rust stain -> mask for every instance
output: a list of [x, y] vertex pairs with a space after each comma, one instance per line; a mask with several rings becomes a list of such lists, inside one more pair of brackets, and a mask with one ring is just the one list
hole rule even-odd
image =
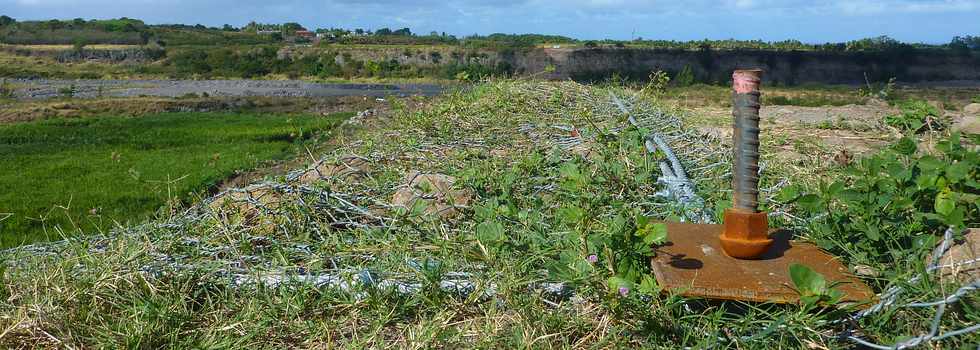
[[733, 86], [735, 93], [742, 94], [750, 93], [759, 91], [761, 79], [762, 70], [758, 69], [748, 69], [746, 70], [736, 70], [733, 74]]
[[874, 298], [874, 294], [865, 284], [855, 277], [835, 258], [812, 244], [790, 240], [788, 231], [772, 231], [773, 245], [756, 260], [740, 260], [722, 253], [719, 236], [723, 226], [680, 223], [668, 223], [668, 242], [656, 248], [656, 254], [651, 260], [652, 269], [658, 282], [666, 290], [689, 297], [760, 302], [785, 303], [797, 303], [799, 299], [789, 276], [789, 266], [795, 263], [806, 265], [824, 276], [829, 283], [842, 282], [835, 288], [844, 293], [843, 301], [865, 305]]
[[741, 211], [733, 208], [725, 210], [723, 229], [720, 238], [721, 246], [728, 255], [741, 259], [754, 259], [765, 253], [769, 249], [773, 242], [769, 237], [768, 215], [763, 212], [754, 213]]

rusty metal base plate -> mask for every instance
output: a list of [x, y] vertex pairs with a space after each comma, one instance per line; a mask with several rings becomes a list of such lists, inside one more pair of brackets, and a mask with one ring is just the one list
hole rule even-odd
[[665, 290], [685, 296], [701, 298], [780, 303], [796, 303], [799, 299], [789, 276], [789, 266], [795, 263], [806, 265], [824, 276], [829, 283], [842, 282], [834, 288], [844, 293], [843, 301], [867, 304], [874, 296], [873, 292], [861, 281], [848, 273], [847, 269], [835, 258], [812, 244], [792, 241], [788, 231], [773, 231], [770, 236], [775, 240], [774, 245], [758, 260], [740, 260], [727, 256], [720, 246], [719, 237], [722, 226], [678, 223], [667, 223], [668, 242], [656, 248], [656, 255], [651, 259], [652, 269], [658, 282]]

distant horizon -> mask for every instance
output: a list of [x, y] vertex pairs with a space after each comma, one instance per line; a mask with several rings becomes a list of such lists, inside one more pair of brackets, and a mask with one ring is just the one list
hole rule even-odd
[[223, 0], [203, 1], [181, 0], [138, 0], [122, 3], [105, 0], [0, 0], [1, 13], [21, 21], [87, 19], [134, 18], [151, 25], [179, 24], [218, 27], [228, 24], [240, 28], [252, 21], [263, 23], [296, 22], [308, 28], [381, 29], [410, 28], [415, 34], [425, 35], [433, 31], [461, 37], [499, 33], [557, 35], [582, 40], [633, 40], [638, 37], [648, 40], [694, 41], [699, 40], [759, 40], [767, 42], [794, 40], [809, 44], [837, 43], [881, 36], [887, 36], [906, 43], [946, 44], [955, 36], [979, 35], [980, 0], [833, 0], [815, 4], [800, 0], [696, 0], [681, 4], [657, 1], [595, 0], [459, 0], [442, 2], [434, 0], [364, 0], [336, 1], [287, 0], [274, 3], [252, 0]]

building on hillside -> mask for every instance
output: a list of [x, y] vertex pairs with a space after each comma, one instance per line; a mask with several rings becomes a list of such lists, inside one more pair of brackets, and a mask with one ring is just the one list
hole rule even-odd
[[317, 37], [315, 33], [311, 31], [307, 30], [299, 30], [295, 32], [295, 36], [302, 38], [309, 39], [313, 39]]

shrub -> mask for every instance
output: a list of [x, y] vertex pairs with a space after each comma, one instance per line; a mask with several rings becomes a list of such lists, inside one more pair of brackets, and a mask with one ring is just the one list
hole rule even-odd
[[649, 80], [646, 86], [641, 90], [644, 94], [652, 96], [659, 96], [665, 93], [667, 86], [670, 82], [670, 78], [667, 73], [659, 70], [658, 71], [652, 72], [649, 76]]
[[60, 88], [58, 91], [61, 95], [67, 98], [72, 98], [76, 95], [77, 91], [77, 89], [76, 85], [72, 84], [68, 86]]
[[686, 65], [681, 71], [676, 74], [673, 80], [677, 86], [685, 87], [695, 84], [695, 78], [693, 70], [690, 66]]
[[13, 97], [14, 90], [10, 86], [7, 80], [6, 79], [2, 79], [1, 81], [0, 79], [0, 98], [9, 98]]

